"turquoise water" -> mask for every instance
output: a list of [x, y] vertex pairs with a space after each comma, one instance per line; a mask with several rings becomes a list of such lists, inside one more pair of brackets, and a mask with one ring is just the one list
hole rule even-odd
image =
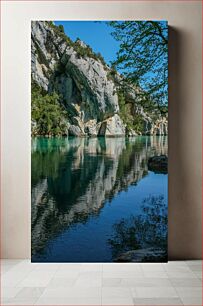
[[[132, 249], [141, 249], [149, 246], [166, 247], [163, 242], [167, 235], [167, 225], [162, 216], [167, 213], [167, 174], [158, 174], [148, 171], [147, 161], [150, 156], [161, 154], [167, 154], [167, 137], [159, 136], [139, 136], [131, 138], [78, 138], [74, 137], [64, 138], [32, 138], [32, 262], [112, 262], [121, 254]], [[159, 210], [154, 211], [155, 205]], [[162, 240], [156, 238], [164, 236]], [[155, 225], [151, 220], [156, 220]]]

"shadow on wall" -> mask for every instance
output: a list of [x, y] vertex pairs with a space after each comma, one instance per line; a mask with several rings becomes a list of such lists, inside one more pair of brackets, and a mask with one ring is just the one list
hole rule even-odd
[[[198, 173], [190, 172], [195, 170], [192, 164], [192, 149], [193, 142], [187, 134], [185, 127], [188, 122], [183, 109], [188, 107], [184, 98], [185, 84], [182, 79], [184, 75], [184, 56], [185, 48], [182, 42], [186, 40], [184, 36], [189, 34], [174, 28], [169, 26], [169, 170], [169, 200], [168, 205], [169, 235], [168, 240], [169, 260], [179, 259], [183, 259], [182, 253], [186, 259], [199, 258], [201, 253], [201, 224], [198, 223], [201, 206], [198, 196], [199, 189], [194, 189], [195, 179], [198, 181]], [[197, 196], [193, 193], [196, 192]], [[183, 121], [184, 119], [187, 123]], [[191, 183], [192, 179], [193, 185]]]

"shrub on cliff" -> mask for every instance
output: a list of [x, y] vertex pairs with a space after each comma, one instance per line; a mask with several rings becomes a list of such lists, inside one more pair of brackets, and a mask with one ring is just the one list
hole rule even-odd
[[40, 88], [36, 86], [32, 86], [31, 108], [32, 116], [32, 135], [54, 136], [67, 135], [67, 113], [64, 108], [59, 102], [59, 97], [56, 93], [50, 94], [45, 94]]
[[125, 98], [125, 97], [122, 91], [119, 91], [118, 94], [119, 110], [119, 114], [121, 118], [126, 126], [128, 130], [132, 130], [131, 129], [138, 133], [143, 133], [144, 131], [144, 122], [142, 116], [139, 114], [133, 115], [131, 110], [131, 106], [132, 107], [130, 103], [126, 103]]

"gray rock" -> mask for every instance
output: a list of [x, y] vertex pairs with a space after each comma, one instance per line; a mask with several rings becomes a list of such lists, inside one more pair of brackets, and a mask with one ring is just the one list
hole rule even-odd
[[107, 119], [101, 123], [101, 128], [100, 126], [99, 135], [102, 136], [121, 136], [125, 135], [125, 126], [123, 122], [119, 116], [120, 115], [116, 114], [112, 117]]
[[167, 262], [167, 253], [165, 249], [157, 248], [149, 248], [145, 249], [141, 249], [129, 251], [122, 254], [114, 261], [118, 262]]
[[94, 118], [93, 120], [89, 120], [89, 121], [85, 123], [85, 127], [84, 129], [87, 134], [87, 135], [92, 136], [97, 136], [98, 134], [99, 129], [101, 125], [101, 123], [97, 123], [97, 122]]
[[148, 161], [148, 169], [156, 173], [162, 173], [164, 174], [168, 172], [168, 157], [165, 155], [161, 155], [159, 156], [154, 156], [149, 158]]
[[83, 134], [81, 130], [78, 126], [74, 125], [70, 125], [68, 131], [69, 135], [72, 136], [84, 136], [84, 132]]

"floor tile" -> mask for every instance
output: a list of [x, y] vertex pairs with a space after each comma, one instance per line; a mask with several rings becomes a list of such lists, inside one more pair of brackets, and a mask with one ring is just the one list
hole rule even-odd
[[1, 260], [1, 265], [12, 265], [13, 266], [20, 263], [24, 261], [23, 259], [1, 259], [0, 262]]
[[201, 297], [202, 295], [202, 287], [176, 287], [175, 289], [180, 297], [186, 297], [190, 298], [195, 297]]
[[117, 270], [119, 271], [103, 271], [103, 277], [106, 278], [139, 278], [144, 276], [143, 272], [141, 271], [137, 271], [137, 272], [129, 270], [125, 270], [121, 271]]
[[133, 298], [131, 297], [121, 298], [116, 297], [112, 298], [108, 297], [104, 297], [104, 299], [102, 296], [102, 305], [106, 305], [110, 306], [111, 305], [120, 306], [124, 306], [128, 305], [126, 306], [134, 305]]
[[52, 288], [62, 288], [71, 287], [75, 285], [76, 279], [77, 278], [64, 278], [66, 277], [61, 278], [53, 277], [49, 283], [48, 282], [47, 288], [51, 289]]
[[21, 292], [21, 288], [11, 287], [2, 287], [1, 290], [1, 294], [2, 298], [14, 298], [19, 292], [20, 290]]
[[190, 273], [191, 271], [190, 267], [186, 265], [181, 265], [183, 266], [179, 265], [181, 266], [175, 265], [166, 265], [164, 268], [166, 272], [181, 272]]
[[130, 288], [118, 287], [103, 287], [102, 290], [102, 298], [129, 298], [127, 297], [131, 296], [131, 292]]
[[0, 273], [3, 274], [7, 272], [13, 268], [13, 265], [2, 265]]
[[52, 264], [30, 263], [30, 260], [3, 260], [3, 265], [4, 271], [2, 277], [2, 285], [3, 305], [102, 305], [141, 305], [201, 305], [202, 286], [202, 261], [175, 261], [167, 263], [154, 264], [152, 263], [146, 264], [142, 263], [134, 264], [57, 264]]
[[88, 271], [88, 272], [92, 271], [96, 271], [97, 272], [102, 271], [102, 269], [103, 265], [101, 264], [97, 264], [98, 263], [94, 264], [83, 264], [81, 265], [81, 269], [82, 273], [84, 271]]
[[123, 272], [130, 271], [136, 273], [141, 273], [142, 271], [142, 267], [141, 265], [133, 264], [124, 263], [126, 264], [119, 263], [121, 264], [104, 264], [103, 267], [103, 272], [110, 272], [114, 273], [119, 272]]
[[145, 264], [145, 266], [142, 266], [142, 270], [145, 272], [164, 272], [164, 266], [160, 264], [153, 264], [151, 265]]
[[27, 298], [13, 298], [6, 301], [4, 305], [24, 305], [28, 306], [33, 305], [37, 302], [38, 298], [36, 297], [31, 297]]
[[44, 290], [44, 288], [40, 287], [25, 287], [20, 290], [16, 296], [16, 298], [36, 298], [34, 297], [39, 298], [41, 296]]
[[102, 271], [82, 271], [84, 272], [80, 272], [78, 276], [79, 276], [80, 279], [89, 279], [102, 278]]
[[122, 286], [127, 287], [125, 286], [127, 285], [123, 284], [122, 280], [124, 279], [121, 278], [102, 278], [102, 287], [124, 287]]
[[192, 265], [201, 265], [202, 264], [202, 260], [187, 260], [185, 261], [187, 265], [191, 266]]
[[21, 282], [19, 282], [18, 286], [23, 287], [46, 287], [55, 274], [55, 272], [54, 271], [46, 272], [37, 271], [33, 271], [26, 276]]
[[76, 298], [69, 297], [63, 298], [57, 297], [59, 298], [49, 298], [41, 297], [40, 300], [39, 298], [35, 304], [36, 305], [52, 305], [56, 306], [61, 305], [78, 305], [83, 306], [81, 305], [87, 306], [92, 305], [97, 306], [101, 305], [101, 297], [97, 298], [86, 297], [80, 298], [76, 297]]
[[54, 264], [56, 263], [50, 264], [51, 263], [48, 263], [44, 264], [37, 264], [37, 266], [34, 266], [34, 271], [44, 272], [48, 272], [53, 271], [51, 272], [55, 271], [54, 272], [58, 270], [60, 268], [60, 264]]
[[202, 272], [202, 265], [200, 264], [196, 265], [193, 265], [189, 266], [190, 270], [197, 272]]
[[22, 261], [11, 269], [2, 275], [2, 282], [3, 286], [16, 286], [24, 279], [33, 271], [33, 267], [29, 264]]
[[193, 271], [193, 272], [197, 278], [202, 279], [202, 272]]
[[135, 296], [133, 293], [133, 297], [147, 298], [151, 298], [168, 297], [172, 298], [173, 297], [179, 297], [176, 291], [173, 287], [136, 287], [135, 292], [136, 292]]
[[45, 289], [41, 297], [52, 298], [79, 298], [77, 297], [84, 298], [90, 298], [88, 297], [96, 298], [100, 298], [101, 296], [101, 288], [94, 287], [94, 288], [74, 286], [75, 287], [67, 288], [49, 289]]
[[183, 303], [181, 299], [179, 298], [134, 298], [134, 305], [148, 305], [153, 306], [160, 305], [168, 305], [172, 306], [179, 305], [183, 305]]
[[200, 279], [196, 278], [188, 278], [190, 279], [184, 278], [170, 278], [170, 281], [173, 287], [200, 287], [202, 283]]
[[122, 279], [121, 281], [121, 285], [126, 284], [126, 286], [133, 287], [170, 287], [171, 285], [171, 283], [169, 279], [167, 278], [163, 279], [157, 278], [142, 278], [136, 279], [131, 278], [127, 279]]
[[79, 277], [75, 282], [75, 286], [88, 287], [93, 287], [91, 288], [97, 287], [101, 287], [102, 285], [102, 278], [98, 278], [92, 279], [94, 278], [88, 279], [82, 279]]
[[80, 270], [76, 271], [78, 270], [74, 271], [73, 269], [68, 270], [70, 269], [60, 269], [55, 273], [54, 277], [59, 277], [72, 278], [70, 279], [77, 278], [79, 276]]
[[81, 264], [77, 264], [76, 262], [76, 264], [66, 263], [62, 263], [60, 264], [59, 265], [58, 270], [60, 271], [64, 271], [68, 272], [70, 271], [77, 272], [75, 271], [80, 272], [85, 266]]
[[182, 260], [178, 260], [174, 261], [169, 261], [169, 262], [162, 265], [166, 266], [186, 266], [187, 264], [185, 260], [184, 261]]
[[143, 274], [144, 277], [149, 278], [147, 277], [152, 278], [168, 278], [168, 275], [166, 271], [153, 271], [155, 272], [149, 271], [144, 271]]
[[189, 306], [203, 305], [203, 302], [201, 297], [189, 297], [191, 298], [186, 297], [182, 297], [181, 299], [183, 303], [183, 305], [191, 305]]
[[197, 276], [192, 271], [190, 272], [186, 272], [175, 271], [171, 272], [167, 272], [168, 277], [171, 278], [183, 278], [181, 279], [186, 278], [197, 278]]

